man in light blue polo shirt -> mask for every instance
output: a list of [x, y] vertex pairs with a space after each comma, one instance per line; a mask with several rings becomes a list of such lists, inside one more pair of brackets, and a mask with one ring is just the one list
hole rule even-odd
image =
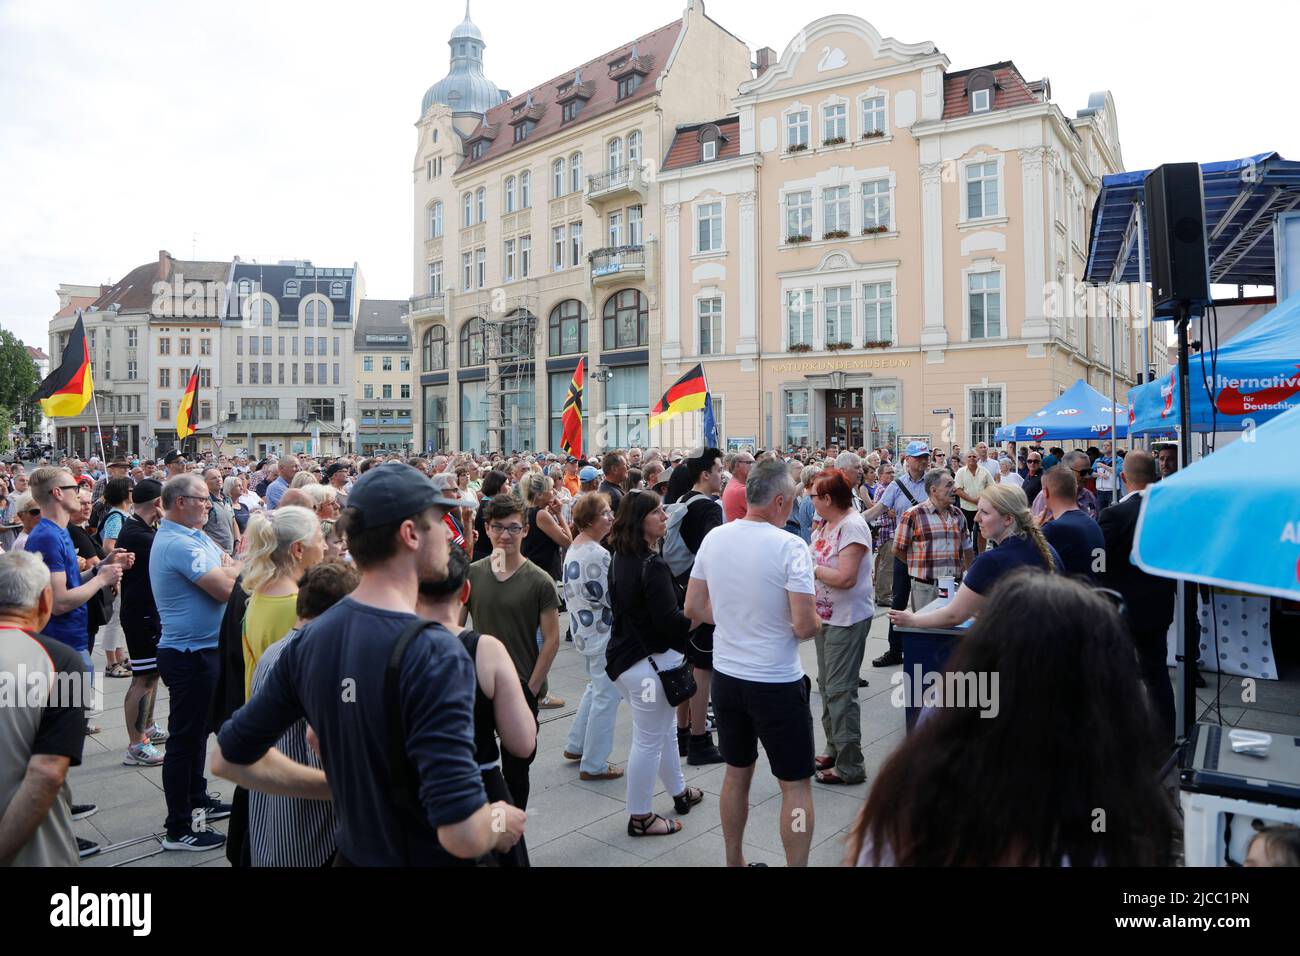
[[196, 474], [182, 474], [168, 480], [162, 491], [164, 514], [150, 553], [149, 576], [162, 630], [157, 652], [158, 670], [170, 693], [169, 737], [162, 772], [167, 811], [164, 850], [212, 850], [224, 845], [224, 836], [204, 826], [196, 828], [191, 824], [193, 811], [200, 808], [208, 821], [229, 816], [231, 807], [207, 793], [204, 773], [209, 712], [219, 673], [218, 637], [224, 611], [240, 569], [203, 531], [211, 501], [207, 486]]
[[298, 458], [292, 455], [288, 455], [281, 459], [278, 465], [279, 476], [268, 487], [266, 495], [268, 510], [272, 510], [278, 506], [280, 499], [288, 489], [299, 468]]

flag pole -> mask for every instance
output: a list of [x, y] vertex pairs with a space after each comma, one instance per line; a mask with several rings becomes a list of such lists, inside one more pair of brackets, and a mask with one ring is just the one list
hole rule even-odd
[[[106, 474], [109, 461], [105, 449], [103, 441], [102, 427], [100, 423], [97, 400], [97, 390], [92, 387], [92, 404], [94, 411], [97, 432], [101, 449], [101, 455]], [[87, 352], [87, 364], [90, 370], [93, 383], [94, 378], [93, 363], [90, 359]], [[83, 318], [83, 310], [77, 309], [77, 315], [79, 321]]]

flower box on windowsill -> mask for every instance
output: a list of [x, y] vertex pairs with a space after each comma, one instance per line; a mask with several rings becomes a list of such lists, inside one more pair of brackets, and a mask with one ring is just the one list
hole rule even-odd
[[788, 351], [798, 353], [803, 353], [810, 352], [812, 349], [811, 345], [807, 343], [795, 343], [788, 346]]
[[825, 146], [835, 146], [845, 144], [847, 141], [845, 137], [839, 136], [828, 138], [823, 140], [822, 145]]
[[787, 237], [786, 244], [797, 244], [809, 242], [811, 241], [811, 236], [799, 234], [795, 234]]
[[871, 226], [863, 228], [862, 233], [864, 235], [874, 235], [883, 234], [889, 232], [889, 227], [886, 225], [880, 225], [876, 226]]
[[808, 143], [794, 143], [787, 147], [786, 153], [795, 153], [807, 151], [808, 147]]
[[861, 139], [865, 140], [882, 138], [886, 135], [884, 130], [873, 130], [862, 133]]
[[833, 342], [827, 343], [826, 348], [829, 351], [834, 351], [847, 350], [853, 347], [850, 342], [842, 342]]
[[879, 348], [884, 349], [892, 346], [892, 340], [872, 340], [864, 343], [864, 348], [871, 349]]
[[825, 233], [824, 232], [823, 239], [828, 240], [832, 240], [845, 239], [849, 237], [849, 232], [846, 230], [833, 230]]

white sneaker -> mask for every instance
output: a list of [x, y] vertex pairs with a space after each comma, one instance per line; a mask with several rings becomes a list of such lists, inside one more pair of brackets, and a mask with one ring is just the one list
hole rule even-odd
[[123, 764], [130, 766], [158, 766], [164, 762], [164, 756], [150, 741], [142, 744], [132, 744], [124, 754]]
[[146, 734], [150, 743], [152, 744], [165, 743], [169, 738], [169, 732], [164, 730], [159, 724], [155, 723], [147, 729]]

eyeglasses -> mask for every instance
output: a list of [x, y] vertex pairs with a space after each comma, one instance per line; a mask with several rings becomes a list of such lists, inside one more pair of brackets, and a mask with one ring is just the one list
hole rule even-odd
[[523, 525], [517, 524], [506, 526], [491, 524], [487, 529], [494, 534], [503, 534], [511, 536], [518, 536], [525, 530]]
[[21, 513], [34, 517], [41, 515], [41, 508], [33, 508]]
[[71, 490], [76, 490], [80, 488], [80, 484], [71, 484], [73, 485], [55, 486], [58, 490], [62, 491]]
[[183, 495], [184, 496], [178, 496], [177, 500], [179, 501], [188, 499], [189, 500], [199, 502], [210, 507], [212, 503], [210, 497], [203, 497]]

